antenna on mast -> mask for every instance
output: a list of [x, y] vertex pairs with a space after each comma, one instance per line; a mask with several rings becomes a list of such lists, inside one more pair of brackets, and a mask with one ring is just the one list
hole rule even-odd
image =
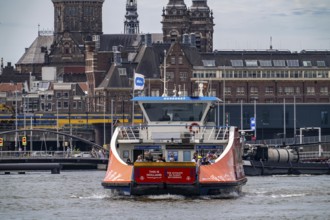
[[270, 50], [274, 49], [273, 48], [272, 41], [272, 35], [270, 38]]

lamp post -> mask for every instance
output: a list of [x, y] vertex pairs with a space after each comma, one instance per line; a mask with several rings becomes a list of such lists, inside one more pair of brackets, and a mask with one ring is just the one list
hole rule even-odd
[[15, 131], [16, 129], [15, 136], [15, 151], [19, 150], [17, 149], [18, 145], [18, 136], [17, 132], [18, 128], [18, 120], [17, 120], [18, 118], [17, 105], [18, 107], [17, 102], [17, 86], [16, 84], [15, 99]]
[[97, 105], [103, 107], [103, 146], [107, 145], [106, 144], [106, 133], [105, 118], [106, 118], [105, 115], [106, 110], [106, 106], [105, 104], [101, 105], [103, 104], [99, 104]]
[[257, 137], [257, 120], [256, 105], [256, 97], [254, 100], [254, 113], [255, 125], [254, 136], [256, 140]]
[[57, 124], [56, 122], [57, 132], [57, 151], [59, 151], [59, 146], [60, 148], [59, 143], [59, 133], [58, 135], [59, 129], [59, 121], [58, 110], [58, 106], [57, 101], [55, 105], [56, 107], [56, 114], [57, 118], [56, 116]]
[[[26, 130], [25, 132], [26, 128], [26, 95], [24, 91], [23, 100], [23, 106], [22, 104], [23, 108], [23, 112], [24, 122], [23, 121], [24, 125], [23, 123], [24, 129], [24, 137], [26, 137]], [[24, 145], [24, 153], [26, 153], [26, 145]]]
[[286, 101], [284, 97], [283, 102], [283, 126], [284, 124], [283, 129], [283, 136], [285, 143], [286, 141]]
[[114, 126], [114, 122], [113, 111], [113, 105], [114, 101], [115, 100], [111, 99], [111, 138], [112, 138]]
[[226, 87], [225, 80], [226, 76], [225, 69], [225, 65], [223, 68], [223, 126], [227, 125], [226, 124], [225, 113], [226, 115], [226, 96], [225, 98], [226, 94]]

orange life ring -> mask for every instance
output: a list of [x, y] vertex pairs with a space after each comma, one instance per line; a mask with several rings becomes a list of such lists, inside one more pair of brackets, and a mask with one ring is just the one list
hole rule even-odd
[[[199, 130], [200, 132], [200, 127], [198, 123], [192, 123], [189, 127], [189, 131], [191, 132], [198, 133]], [[198, 129], [197, 130], [193, 130], [193, 127], [197, 127]]]

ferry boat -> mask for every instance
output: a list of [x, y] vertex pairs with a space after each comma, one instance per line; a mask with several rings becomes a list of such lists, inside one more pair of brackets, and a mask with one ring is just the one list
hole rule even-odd
[[136, 97], [131, 101], [139, 103], [146, 124], [116, 127], [110, 145], [110, 153], [107, 171], [102, 186], [125, 195], [152, 195], [169, 194], [195, 196], [204, 195], [219, 195], [224, 196], [239, 195], [243, 186], [247, 181], [244, 173], [242, 157], [243, 151], [237, 127], [217, 127], [215, 121], [216, 116], [215, 107], [221, 100], [215, 97], [188, 97], [178, 96], [166, 97]]

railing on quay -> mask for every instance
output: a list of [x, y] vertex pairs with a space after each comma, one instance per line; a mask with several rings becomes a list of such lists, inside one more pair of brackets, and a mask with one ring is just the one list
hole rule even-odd
[[[295, 138], [289, 138], [269, 139], [252, 141], [248, 141], [245, 143], [258, 144], [265, 144], [274, 146], [275, 145], [279, 145], [277, 146], [283, 145], [284, 142], [287, 145], [295, 145], [300, 144], [300, 137], [298, 136]], [[319, 140], [319, 137], [317, 136], [311, 136], [309, 137], [303, 137], [302, 144], [309, 144], [313, 143], [318, 144]], [[321, 136], [321, 142], [330, 143], [330, 135], [326, 135], [328, 136]]]
[[0, 158], [3, 159], [15, 159], [19, 158], [36, 159], [54, 159], [73, 158], [88, 159], [92, 158], [97, 159], [105, 159], [107, 158], [107, 154], [106, 152], [98, 151], [82, 151], [78, 152], [58, 151], [25, 151], [27, 152], [21, 151], [0, 151]]
[[319, 156], [319, 152], [317, 151], [309, 151], [307, 152], [299, 152], [299, 156], [301, 160], [319, 159], [329, 159], [330, 157], [330, 152], [328, 151], [326, 151], [321, 153], [321, 157]]

